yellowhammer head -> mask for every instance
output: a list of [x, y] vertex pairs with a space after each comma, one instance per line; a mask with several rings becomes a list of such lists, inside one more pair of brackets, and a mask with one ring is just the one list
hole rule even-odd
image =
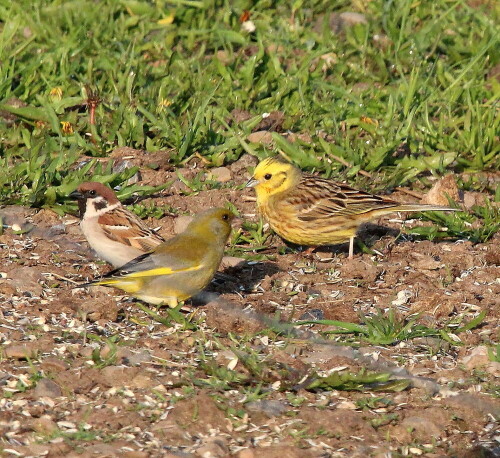
[[248, 182], [247, 186], [256, 188], [257, 206], [274, 231], [285, 240], [300, 245], [316, 246], [337, 244], [349, 241], [349, 258], [353, 258], [353, 243], [357, 230], [360, 225], [383, 215], [400, 211], [424, 211], [428, 210], [457, 211], [453, 208], [422, 204], [408, 204], [395, 201], [385, 197], [374, 195], [354, 189], [344, 184], [302, 173], [301, 170], [280, 157], [272, 157], [264, 160], [258, 164], [254, 172], [253, 179]]
[[213, 208], [197, 215], [189, 225], [184, 232], [161, 244], [151, 252], [139, 256], [121, 267], [110, 272], [103, 279], [90, 283], [90, 285], [112, 286], [120, 289], [141, 300], [156, 305], [168, 305], [173, 308], [177, 306], [179, 301], [183, 301], [197, 294], [207, 286], [214, 276], [222, 259], [225, 245], [231, 232], [231, 223], [234, 217], [232, 212], [223, 208]]

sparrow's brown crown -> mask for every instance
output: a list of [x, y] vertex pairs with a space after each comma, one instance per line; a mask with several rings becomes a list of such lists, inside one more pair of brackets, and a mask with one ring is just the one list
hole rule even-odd
[[97, 182], [82, 182], [76, 190], [81, 194], [82, 198], [90, 198], [103, 197], [110, 204], [118, 203], [119, 201], [115, 194], [113, 190], [101, 183]]

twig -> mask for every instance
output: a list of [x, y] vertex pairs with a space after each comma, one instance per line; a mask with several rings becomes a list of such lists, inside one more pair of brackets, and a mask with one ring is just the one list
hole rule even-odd
[[73, 284], [77, 285], [81, 284], [80, 283], [63, 276], [52, 272], [41, 273], [47, 276], [51, 275], [58, 278]]
[[[330, 157], [343, 165], [348, 168], [352, 168], [354, 166], [342, 158], [333, 154], [329, 153], [329, 157]], [[361, 169], [356, 173], [360, 173], [359, 174], [369, 178], [372, 178], [372, 175], [369, 173]]]
[[423, 195], [420, 193], [416, 191], [413, 191], [405, 189], [400, 187], [396, 187], [395, 190], [402, 192], [408, 195], [412, 196], [416, 198], [421, 199], [423, 198]]

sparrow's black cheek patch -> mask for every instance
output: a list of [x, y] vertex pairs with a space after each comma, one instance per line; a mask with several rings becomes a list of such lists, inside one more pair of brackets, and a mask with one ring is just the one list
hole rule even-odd
[[84, 215], [86, 210], [86, 200], [84, 199], [80, 199], [76, 202], [78, 202], [78, 205], [80, 216], [82, 219]]
[[108, 206], [108, 202], [105, 200], [98, 200], [94, 202], [94, 206], [97, 211], [101, 210], [107, 207]]

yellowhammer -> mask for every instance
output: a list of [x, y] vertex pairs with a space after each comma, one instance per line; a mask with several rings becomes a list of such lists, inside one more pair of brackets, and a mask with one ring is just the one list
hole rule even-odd
[[256, 188], [257, 206], [274, 231], [284, 239], [296, 244], [314, 246], [337, 244], [349, 241], [349, 258], [353, 257], [353, 243], [358, 227], [362, 224], [383, 215], [400, 211], [427, 211], [431, 210], [450, 211], [458, 211], [453, 208], [422, 204], [408, 204], [354, 189], [344, 184], [302, 173], [300, 169], [279, 157], [266, 158], [259, 163], [254, 172], [253, 179], [248, 182], [247, 186]]

